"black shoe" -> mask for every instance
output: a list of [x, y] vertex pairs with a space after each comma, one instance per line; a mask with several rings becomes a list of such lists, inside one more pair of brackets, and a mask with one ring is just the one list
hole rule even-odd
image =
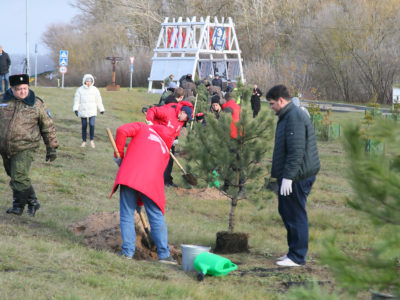
[[24, 207], [14, 206], [14, 205], [13, 203], [13, 207], [7, 210], [7, 214], [14, 214], [19, 216], [22, 215], [23, 211], [24, 211]]
[[26, 214], [31, 217], [34, 217], [37, 210], [39, 210], [40, 206], [40, 205], [37, 201], [34, 205], [28, 204], [28, 208]]
[[161, 259], [157, 260], [161, 263], [175, 265], [177, 265], [177, 261], [171, 256], [168, 257], [163, 259]]
[[29, 190], [30, 192], [27, 201], [28, 205], [28, 209], [26, 214], [31, 217], [34, 217], [37, 210], [39, 210], [40, 206], [39, 201], [38, 203], [37, 198], [34, 190], [32, 186], [31, 186]]
[[23, 213], [25, 205], [27, 201], [28, 194], [28, 190], [20, 191], [14, 191], [13, 189], [13, 204], [12, 208], [8, 209], [6, 212], [9, 214], [21, 215]]

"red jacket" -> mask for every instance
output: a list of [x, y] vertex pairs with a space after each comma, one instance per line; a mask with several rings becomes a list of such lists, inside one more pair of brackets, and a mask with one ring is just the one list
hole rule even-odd
[[[172, 129], [165, 126], [157, 125], [150, 126], [144, 123], [135, 122], [133, 123], [128, 123], [118, 127], [116, 134], [116, 144], [120, 155], [123, 159], [117, 174], [111, 196], [115, 191], [118, 185], [125, 185], [144, 194], [152, 200], [159, 207], [163, 214], [165, 210], [165, 199], [163, 174], [170, 157], [169, 152], [176, 133]], [[124, 154], [126, 140], [128, 137], [132, 138]]]
[[238, 129], [237, 128], [235, 125], [235, 123], [239, 122], [240, 118], [240, 112], [241, 108], [240, 107], [236, 102], [235, 100], [230, 100], [221, 106], [224, 111], [227, 107], [231, 108], [233, 112], [232, 114], [231, 131], [231, 138], [235, 139], [236, 138], [237, 138]]
[[187, 101], [182, 101], [178, 103], [172, 103], [157, 107], [152, 107], [147, 111], [146, 120], [150, 121], [154, 124], [158, 124], [166, 126], [174, 129], [176, 133], [176, 137], [178, 137], [181, 129], [185, 122], [178, 121], [178, 115], [181, 110], [183, 106], [189, 106], [193, 110], [193, 104]]

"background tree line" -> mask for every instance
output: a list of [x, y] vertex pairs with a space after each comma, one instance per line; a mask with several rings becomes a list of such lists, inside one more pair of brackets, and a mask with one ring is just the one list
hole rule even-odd
[[391, 103], [392, 84], [398, 80], [400, 65], [399, 59], [400, 25], [400, 0], [224, 0], [162, 0], [75, 0], [72, 4], [82, 11], [70, 24], [53, 25], [44, 33], [43, 40], [52, 51], [54, 62], [58, 61], [59, 49], [66, 49], [70, 51], [68, 76], [66, 76], [66, 84], [79, 85], [84, 72], [96, 75], [97, 85], [103, 86], [111, 81], [111, 64], [103, 58], [113, 55], [124, 57], [125, 61], [118, 68], [117, 76], [119, 83], [125, 86], [129, 84], [129, 56], [135, 55], [134, 86], [146, 86], [150, 71], [152, 51], [157, 40], [161, 23], [165, 17], [183, 17], [202, 16], [233, 17], [244, 61], [245, 78], [250, 83], [257, 83], [264, 91], [276, 83], [284, 83], [292, 89], [293, 93], [300, 92], [308, 98], [315, 97], [322, 99], [350, 102], [368, 102], [375, 98], [381, 103]]

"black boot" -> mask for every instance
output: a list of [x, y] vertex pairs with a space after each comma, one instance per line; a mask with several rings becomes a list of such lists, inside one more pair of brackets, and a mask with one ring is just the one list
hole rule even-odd
[[37, 210], [39, 210], [40, 206], [40, 204], [37, 200], [37, 198], [32, 185], [29, 189], [29, 194], [27, 200], [28, 206], [27, 213], [25, 213], [29, 216], [34, 217]]
[[25, 205], [27, 202], [28, 193], [29, 189], [28, 190], [20, 191], [14, 191], [13, 189], [13, 207], [7, 210], [7, 213], [10, 214], [20, 215], [23, 213]]

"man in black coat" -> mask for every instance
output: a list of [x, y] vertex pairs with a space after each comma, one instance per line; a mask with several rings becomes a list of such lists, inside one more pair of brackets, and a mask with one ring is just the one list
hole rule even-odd
[[221, 91], [223, 90], [223, 85], [222, 81], [219, 76], [220, 75], [216, 74], [214, 79], [212, 80], [212, 84], [213, 86], [217, 86], [220, 87]]
[[9, 70], [10, 64], [11, 66], [11, 61], [8, 54], [4, 51], [3, 50], [1, 44], [0, 47], [0, 93], [3, 92], [3, 79], [4, 81], [5, 87], [4, 91], [6, 91], [8, 88]]
[[278, 202], [278, 209], [287, 231], [287, 238], [289, 249], [287, 254], [279, 258], [276, 264], [281, 266], [292, 267], [304, 265], [306, 256], [308, 249], [308, 221], [306, 209], [306, 201], [320, 167], [318, 152], [315, 136], [312, 124], [310, 120], [300, 108], [291, 103], [288, 89], [283, 85], [278, 85], [271, 88], [267, 93], [266, 98], [269, 102], [271, 108], [278, 117], [272, 163], [271, 172], [271, 177], [276, 178], [279, 185]]
[[254, 119], [257, 115], [259, 113], [261, 104], [260, 103], [260, 98], [262, 94], [261, 90], [258, 88], [256, 84], [254, 84], [253, 92], [251, 98], [251, 107], [253, 111], [253, 117]]

